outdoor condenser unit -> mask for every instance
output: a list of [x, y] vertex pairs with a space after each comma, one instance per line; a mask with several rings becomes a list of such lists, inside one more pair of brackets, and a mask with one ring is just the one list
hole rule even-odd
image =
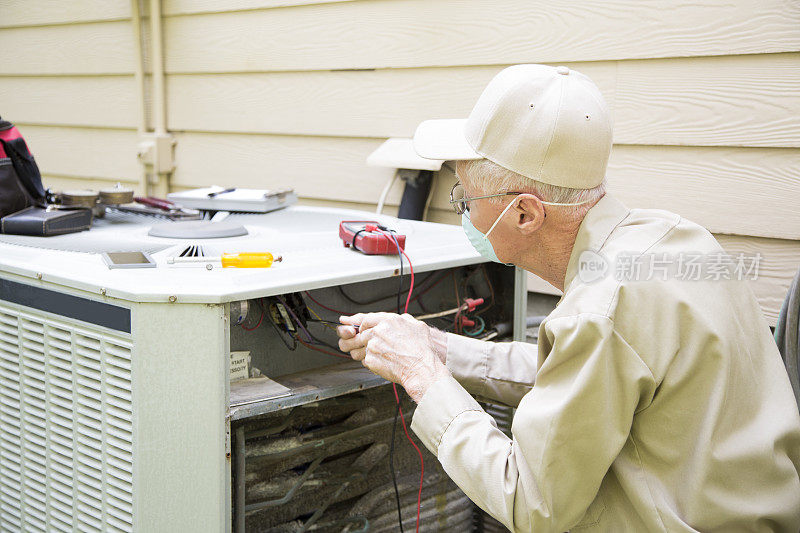
[[[398, 287], [398, 256], [367, 256], [343, 247], [337, 232], [340, 220], [374, 218], [373, 214], [326, 208], [293, 207], [264, 215], [231, 215], [224, 223], [243, 226], [247, 235], [215, 239], [153, 237], [148, 234], [156, 219], [110, 212], [88, 232], [47, 238], [0, 235], [0, 531], [130, 531], [153, 532], [254, 530], [274, 513], [252, 499], [272, 501], [270, 479], [250, 479], [259, 472], [273, 472], [277, 459], [289, 461], [280, 475], [306, 480], [342, 462], [347, 472], [364, 468], [364, 478], [347, 478], [348, 490], [366, 490], [375, 468], [385, 469], [385, 442], [376, 440], [386, 429], [385, 382], [353, 362], [299, 347], [289, 350], [271, 320], [277, 295], [299, 303], [312, 297], [329, 307], [355, 311], [394, 307], [396, 298], [357, 306], [351, 303], [393, 293]], [[483, 291], [490, 279], [495, 306], [485, 314], [487, 331], [502, 322], [518, 341], [525, 336], [525, 286], [523, 273], [498, 264], [484, 264], [458, 227], [379, 216], [380, 223], [408, 236], [407, 247], [419, 287], [436, 284], [414, 304], [417, 315], [423, 302], [435, 313], [451, 302], [454, 289]], [[225, 252], [268, 251], [284, 259], [269, 269], [225, 269], [204, 263], [170, 264], [167, 260], [191, 248], [193, 254], [218, 255]], [[296, 450], [270, 456], [275, 445], [291, 441], [352, 442], [355, 447], [320, 458], [309, 452], [308, 463], [298, 463]], [[307, 496], [308, 514], [293, 519], [298, 530], [320, 528], [320, 515], [304, 527], [316, 510], [337, 499], [323, 490], [316, 498], [300, 483], [286, 483]], [[150, 253], [156, 268], [108, 268], [100, 252]], [[244, 358], [252, 378], [231, 381], [231, 352]], [[354, 501], [367, 514], [384, 498], [363, 492]], [[358, 442], [359, 429], [375, 427], [373, 442]], [[313, 311], [333, 319], [336, 315], [316, 306]], [[367, 530], [353, 522], [348, 531]], [[317, 472], [306, 472], [318, 460]], [[464, 511], [454, 500], [453, 512]]]

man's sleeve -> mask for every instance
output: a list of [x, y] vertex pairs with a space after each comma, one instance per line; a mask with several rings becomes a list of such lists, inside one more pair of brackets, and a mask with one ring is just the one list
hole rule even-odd
[[520, 403], [514, 418], [511, 440], [498, 430], [494, 422], [452, 377], [441, 378], [427, 391], [414, 414], [412, 429], [438, 458], [448, 474], [473, 501], [513, 531], [567, 531], [580, 520], [597, 494], [603, 479], [628, 437], [634, 413], [648, 404], [655, 388], [654, 380], [647, 366], [616, 331], [608, 318], [598, 315], [580, 315], [549, 320], [545, 328], [547, 339], [540, 339], [552, 347], [539, 371], [536, 384]]
[[458, 382], [470, 393], [477, 396], [515, 407], [519, 404], [520, 400], [531, 390], [535, 380], [537, 369], [537, 345], [520, 342], [497, 343], [478, 340], [448, 333], [446, 365]]

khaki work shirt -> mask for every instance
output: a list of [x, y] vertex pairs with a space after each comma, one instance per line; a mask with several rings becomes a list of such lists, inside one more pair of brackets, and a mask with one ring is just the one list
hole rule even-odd
[[[607, 194], [589, 211], [581, 225], [567, 268], [564, 297], [539, 328], [539, 346], [523, 343], [489, 343], [448, 334], [447, 365], [454, 377], [441, 378], [425, 393], [414, 414], [412, 428], [452, 478], [474, 502], [513, 531], [643, 531], [783, 531], [795, 533], [800, 530], [800, 416], [780, 355], [753, 293], [746, 281], [727, 281], [708, 265], [701, 279], [677, 277], [686, 252], [720, 256], [721, 247], [704, 228], [666, 211], [629, 209]], [[468, 392], [517, 407], [509, 439]], [[629, 257], [675, 263], [671, 274], [653, 270], [654, 275], [625, 276]], [[602, 268], [602, 258], [608, 261], [605, 276], [590, 280]]]

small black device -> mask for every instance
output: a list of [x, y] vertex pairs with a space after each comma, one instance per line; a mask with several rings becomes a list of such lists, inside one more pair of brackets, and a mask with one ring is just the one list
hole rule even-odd
[[38, 236], [45, 237], [77, 232], [89, 229], [93, 218], [92, 210], [87, 208], [58, 209], [51, 207], [47, 208], [32, 206], [6, 216], [0, 219], [0, 232], [7, 234]]

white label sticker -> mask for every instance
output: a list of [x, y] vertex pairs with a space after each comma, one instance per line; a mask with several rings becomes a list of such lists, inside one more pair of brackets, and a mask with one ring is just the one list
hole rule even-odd
[[232, 351], [230, 354], [230, 380], [233, 381], [241, 379], [246, 379], [249, 375], [250, 351]]

